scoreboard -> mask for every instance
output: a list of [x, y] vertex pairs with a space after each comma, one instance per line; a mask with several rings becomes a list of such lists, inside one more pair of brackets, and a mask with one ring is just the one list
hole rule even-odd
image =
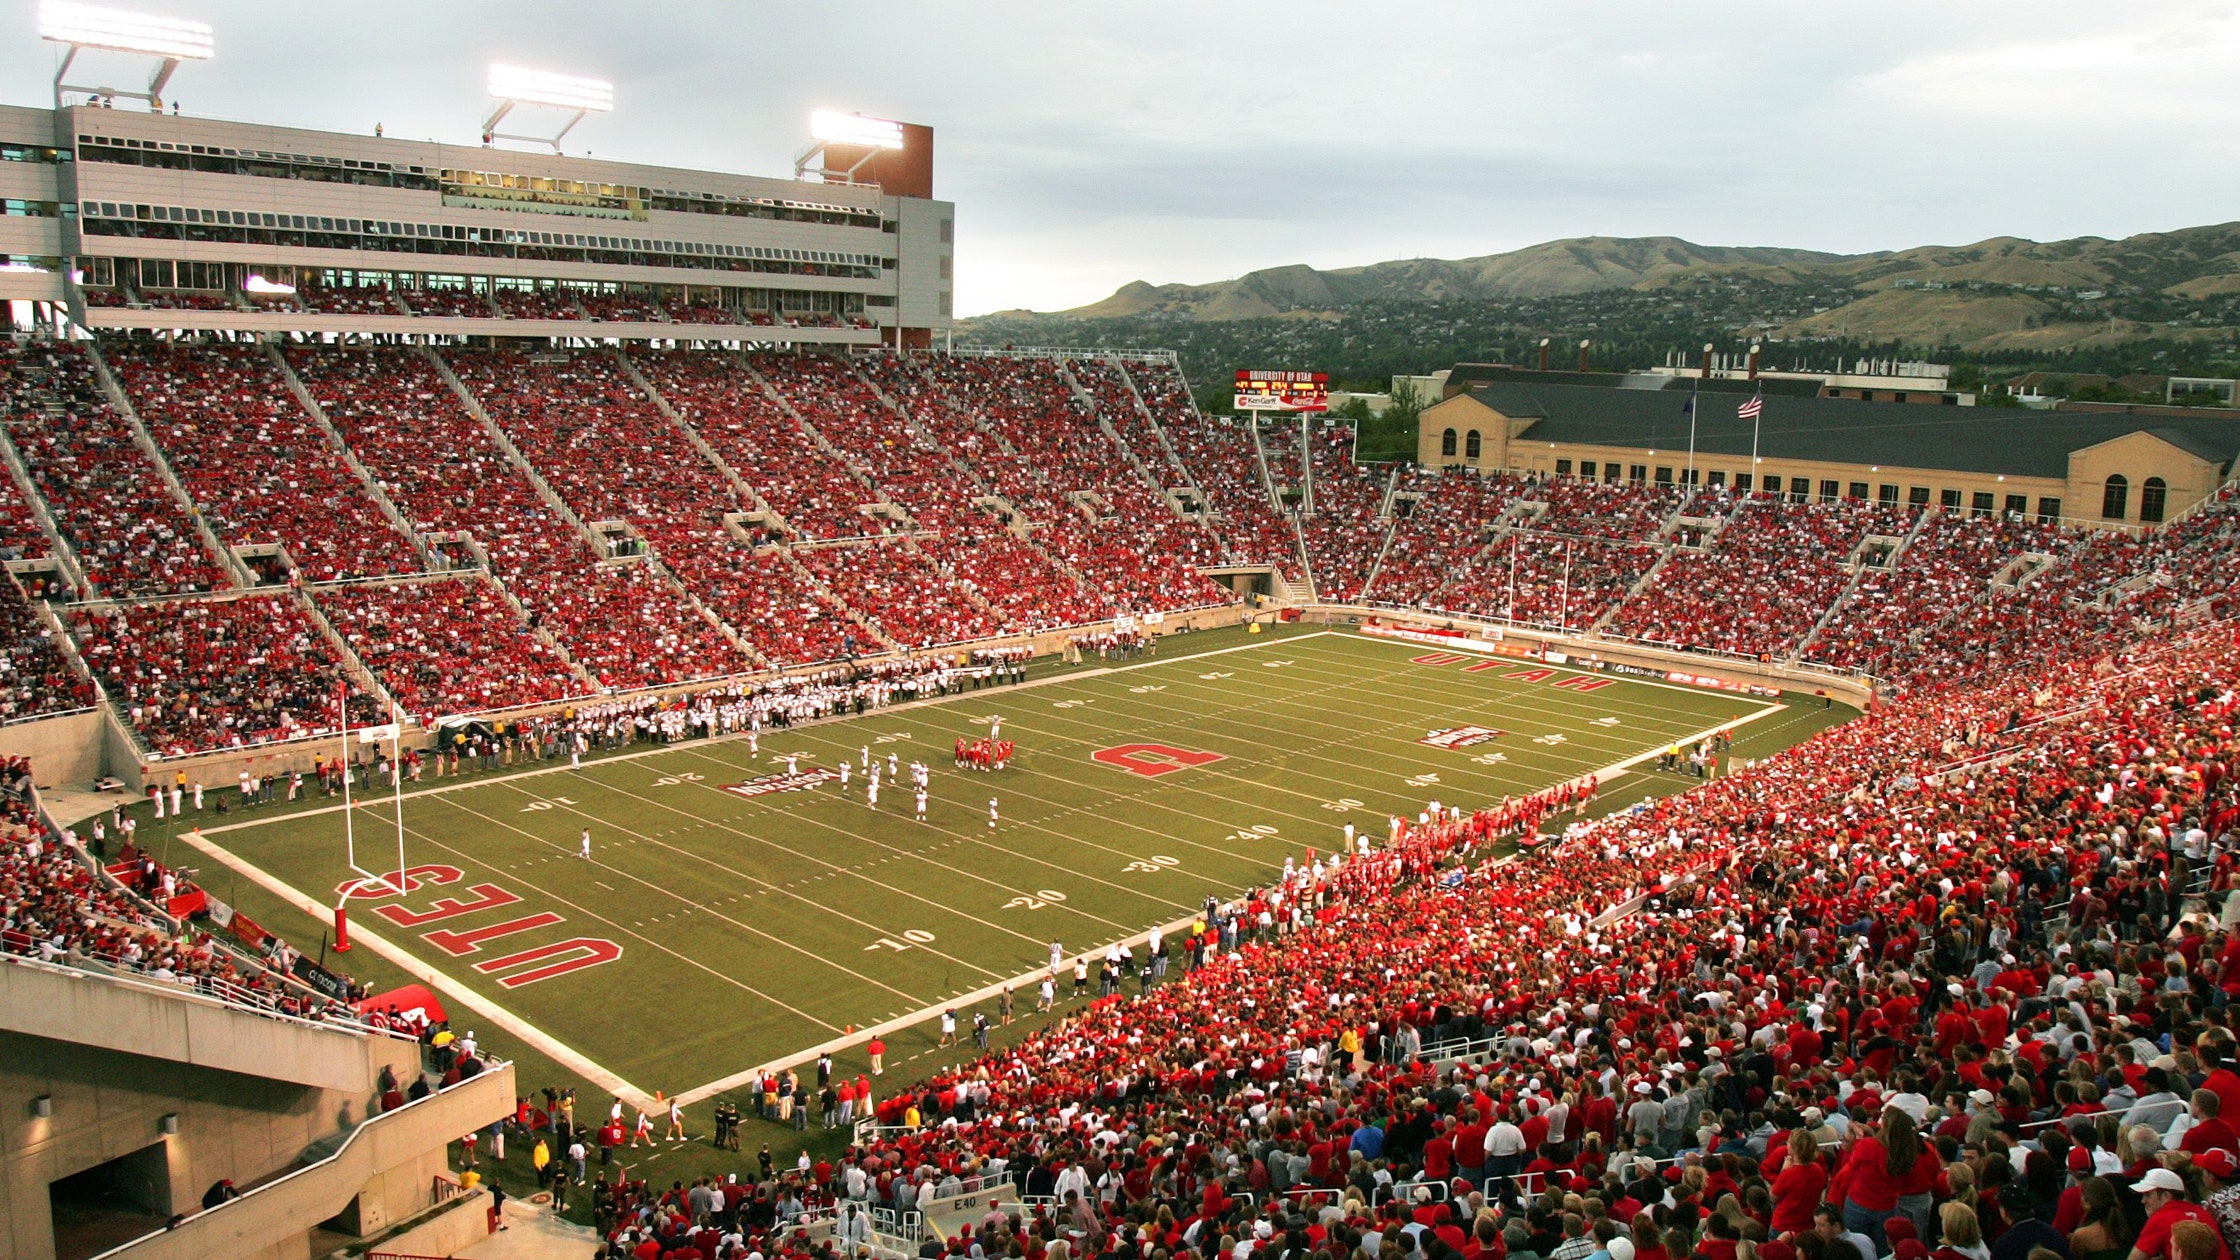
[[1320, 372], [1238, 369], [1235, 376], [1233, 408], [1243, 411], [1324, 412], [1328, 410], [1328, 374]]

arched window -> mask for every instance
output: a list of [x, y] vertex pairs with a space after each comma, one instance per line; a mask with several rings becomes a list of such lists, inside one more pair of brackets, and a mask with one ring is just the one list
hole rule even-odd
[[1481, 435], [1478, 430], [1472, 429], [1467, 432], [1465, 449], [1467, 458], [1474, 461], [1480, 457], [1482, 448]]
[[2112, 474], [2105, 481], [2102, 514], [2105, 519], [2122, 520], [2127, 516], [2128, 494], [2128, 480], [2120, 474]]
[[2164, 519], [2166, 510], [2167, 490], [2166, 482], [2161, 477], [2151, 477], [2142, 482], [2139, 517], [2142, 523], [2159, 523]]
[[1454, 457], [1457, 453], [1457, 430], [1448, 427], [1443, 434], [1441, 448], [1441, 455], [1445, 457]]

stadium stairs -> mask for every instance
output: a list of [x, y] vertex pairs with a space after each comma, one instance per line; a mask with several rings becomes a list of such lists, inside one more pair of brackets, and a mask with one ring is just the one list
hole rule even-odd
[[425, 539], [413, 527], [380, 483], [362, 463], [277, 346], [267, 342], [266, 354], [295, 400], [317, 426], [329, 444], [353, 473], [393, 528], [405, 538], [424, 570], [432, 571], [441, 568], [431, 555]]
[[[85, 1255], [84, 1239], [56, 1239], [48, 1186], [63, 1178], [112, 1165], [146, 1215], [145, 1232], [98, 1254], [107, 1257], [248, 1257], [260, 1260], [306, 1255], [315, 1222], [357, 1237], [376, 1234], [439, 1205], [448, 1142], [511, 1113], [516, 1082], [506, 1063], [384, 1114], [375, 1114], [384, 1070], [403, 1083], [422, 1073], [420, 1046], [411, 1038], [275, 1015], [141, 977], [47, 964], [10, 956], [0, 961], [0, 1094], [26, 1122], [11, 1129], [4, 1194], [11, 1255], [53, 1256], [59, 1244]], [[241, 1197], [197, 1212], [207, 1188], [231, 1180]], [[114, 1238], [120, 1222], [107, 1219], [102, 1236]]]
[[132, 431], [136, 442], [155, 469], [187, 519], [191, 520], [208, 553], [217, 559], [237, 588], [248, 589], [257, 585], [256, 580], [235, 552], [221, 542], [210, 523], [197, 508], [168, 459], [130, 401], [118, 378], [105, 361], [96, 342], [86, 342], [86, 349], [98, 383], [111, 406]]

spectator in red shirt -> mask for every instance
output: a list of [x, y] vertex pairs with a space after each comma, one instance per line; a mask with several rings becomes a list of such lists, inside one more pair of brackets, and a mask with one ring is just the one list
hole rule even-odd
[[1823, 1161], [1818, 1143], [1807, 1129], [1798, 1129], [1790, 1134], [1787, 1146], [1787, 1161], [1772, 1185], [1774, 1206], [1769, 1229], [1777, 1236], [1801, 1233], [1811, 1228], [1814, 1211], [1823, 1203], [1829, 1178], [1827, 1163]]
[[[2176, 1171], [2156, 1166], [2130, 1187], [2140, 1195], [2147, 1217], [2127, 1260], [2171, 1260], [2170, 1234], [2174, 1226], [2181, 1221], [2199, 1221], [2215, 1232], [2217, 1223], [2207, 1209], [2187, 1199], [2185, 1182]], [[2230, 1260], [2220, 1234], [2218, 1238], [2217, 1260]]]
[[2202, 1088], [2192, 1092], [2190, 1104], [2191, 1126], [2186, 1129], [2180, 1141], [2180, 1149], [2191, 1156], [2215, 1148], [2240, 1155], [2240, 1131], [2236, 1131], [2231, 1123], [2222, 1118], [2222, 1098], [2214, 1089]]

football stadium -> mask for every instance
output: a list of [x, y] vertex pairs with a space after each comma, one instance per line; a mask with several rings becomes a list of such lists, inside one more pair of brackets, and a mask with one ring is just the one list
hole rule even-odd
[[955, 205], [935, 197], [934, 126], [817, 110], [790, 173], [736, 174], [565, 152], [572, 128], [617, 106], [611, 83], [498, 65], [480, 135], [457, 144], [197, 117], [164, 105], [175, 75], [224, 73], [201, 23], [49, 2], [40, 29], [60, 58], [52, 107], [0, 106], [10, 337], [0, 347], [0, 717], [0, 1258], [557, 1256], [777, 1260], [2041, 1260], [2222, 1260], [2240, 1241], [2240, 1077], [2227, 1013], [2240, 955], [2223, 910], [2233, 874], [2240, 423], [2224, 412], [2071, 416], [1897, 403], [1710, 360], [1624, 375], [1458, 364], [1422, 416], [1414, 459], [1367, 462], [1315, 364], [1235, 363], [1234, 406], [1211, 410], [1168, 349], [975, 344], [957, 329]]

